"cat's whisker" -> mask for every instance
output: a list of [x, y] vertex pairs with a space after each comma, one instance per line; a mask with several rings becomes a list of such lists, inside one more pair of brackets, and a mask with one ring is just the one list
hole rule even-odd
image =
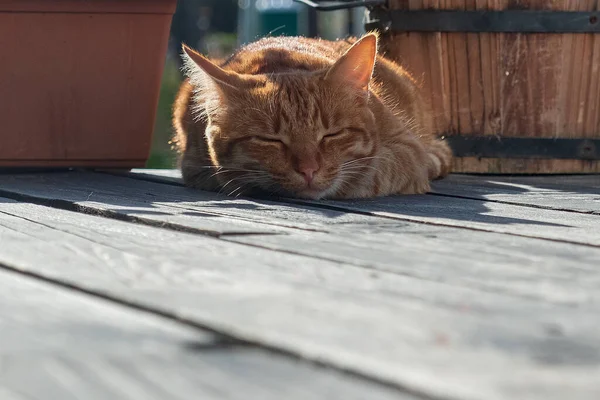
[[250, 173], [246, 173], [231, 179], [220, 187], [219, 193], [223, 193], [227, 186], [240, 181], [247, 180], [244, 182], [242, 182], [234, 189], [226, 195], [231, 196], [237, 191], [241, 191], [246, 187], [250, 185], [254, 185], [260, 187], [267, 185], [271, 185], [272, 181], [271, 177], [266, 172], [262, 171], [251, 171]]
[[388, 161], [394, 161], [389, 158], [384, 156], [366, 156], [368, 157], [363, 157], [345, 162], [340, 165], [344, 166], [347, 165], [351, 165], [363, 161], [381, 159]]
[[228, 194], [226, 195], [229, 196], [233, 196], [235, 192], [238, 192], [236, 196], [235, 194], [235, 197], [239, 197], [242, 193], [243, 192], [243, 188], [247, 187], [249, 184], [249, 182], [248, 182], [240, 184], [236, 189], [235, 189]]
[[358, 162], [366, 160], [381, 158], [380, 156], [364, 156], [366, 157], [362, 157], [355, 159], [350, 160], [343, 163], [341, 164], [349, 164]]
[[343, 164], [340, 166], [340, 170], [342, 170], [350, 168], [376, 168], [376, 166], [369, 164], [355, 163], [352, 163], [348, 164]]
[[210, 169], [214, 169], [228, 171], [234, 171], [253, 172], [261, 172], [265, 173], [265, 171], [264, 170], [243, 168], [231, 167], [223, 166], [205, 165], [203, 166], [194, 166], [194, 168]]
[[238, 176], [240, 177], [236, 177], [230, 180], [223, 185], [221, 187], [221, 191], [220, 189], [219, 193], [223, 193], [223, 190], [229, 185], [234, 182], [245, 178], [244, 176]]
[[237, 173], [244, 172], [242, 176], [250, 176], [254, 175], [259, 176], [263, 173], [259, 171], [251, 171], [247, 172], [241, 171], [236, 171], [226, 170], [228, 171], [222, 170], [224, 171], [219, 171], [214, 173], [210, 176], [211, 178], [216, 176], [219, 175], [230, 173], [231, 174]]
[[340, 169], [340, 172], [349, 172], [354, 171], [363, 172], [366, 176], [366, 172], [362, 170], [366, 169], [372, 171], [373, 171], [376, 173], [380, 173], [380, 171], [378, 168], [371, 166], [360, 166], [362, 167], [350, 168]]

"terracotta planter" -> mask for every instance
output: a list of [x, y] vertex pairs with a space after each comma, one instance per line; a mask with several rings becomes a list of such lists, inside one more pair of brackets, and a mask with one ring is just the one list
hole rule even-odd
[[130, 168], [143, 166], [148, 158], [172, 15], [176, 6], [176, 0], [0, 0], [0, 112], [0, 167], [20, 166], [85, 167], [109, 167]]

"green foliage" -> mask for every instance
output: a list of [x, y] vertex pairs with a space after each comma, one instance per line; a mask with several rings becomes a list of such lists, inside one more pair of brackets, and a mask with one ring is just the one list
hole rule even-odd
[[[157, 112], [154, 129], [151, 154], [146, 165], [147, 168], [175, 168], [176, 164], [176, 154], [171, 148], [170, 142], [173, 133], [171, 123], [172, 109], [172, 105], [182, 80], [182, 76], [177, 63], [173, 56], [169, 56], [166, 61], [161, 85], [159, 102]], [[237, 35], [229, 33], [217, 32], [206, 36], [205, 44], [208, 55], [217, 59], [226, 57], [233, 52], [237, 43]]]
[[181, 74], [178, 69], [176, 62], [171, 58], [167, 58], [161, 84], [160, 95], [155, 124], [154, 128], [153, 141], [150, 157], [146, 165], [147, 168], [174, 168], [176, 163], [176, 156], [169, 143], [172, 135], [171, 118], [171, 108], [181, 81]]

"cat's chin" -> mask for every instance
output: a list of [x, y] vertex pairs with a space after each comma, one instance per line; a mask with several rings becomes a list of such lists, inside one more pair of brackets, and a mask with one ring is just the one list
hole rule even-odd
[[296, 192], [294, 195], [296, 197], [305, 199], [316, 200], [322, 199], [325, 196], [326, 192], [325, 190], [321, 190], [308, 188], [309, 189], [304, 189]]

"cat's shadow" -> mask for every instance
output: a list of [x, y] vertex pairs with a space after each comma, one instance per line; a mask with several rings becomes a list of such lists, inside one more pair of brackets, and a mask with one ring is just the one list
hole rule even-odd
[[[239, 215], [246, 212], [261, 211], [268, 213], [270, 218], [285, 220], [295, 219], [299, 222], [322, 220], [326, 223], [336, 223], [338, 219], [349, 213], [356, 213], [393, 219], [466, 226], [475, 224], [498, 225], [530, 225], [564, 227], [569, 227], [563, 220], [559, 222], [541, 221], [532, 213], [522, 212], [521, 207], [508, 206], [490, 208], [493, 204], [478, 200], [447, 196], [423, 195], [392, 196], [362, 200], [314, 201], [273, 196], [263, 193], [256, 193], [251, 196], [234, 198], [182, 187], [185, 192], [186, 203], [194, 206], [190, 197], [197, 197], [202, 210], [187, 209], [183, 214], [198, 217], [206, 216], [207, 207], [224, 214], [229, 210], [236, 211], [231, 214]], [[173, 203], [173, 199], [160, 199], [160, 191], [155, 201], [163, 203]], [[183, 186], [180, 179], [170, 179], [169, 184], [177, 186]], [[148, 210], [148, 213], [156, 214], [158, 210]], [[210, 202], [202, 201], [208, 198], [213, 198]], [[138, 210], [135, 212], [143, 214], [145, 211]], [[157, 181], [155, 176], [153, 181]]]
[[496, 225], [519, 224], [562, 227], [570, 227], [566, 224], [538, 220], [536, 217], [528, 218], [524, 216], [518, 216], [509, 209], [505, 210], [493, 210], [482, 201], [429, 195], [407, 195], [405, 196], [392, 196], [380, 198], [360, 200], [307, 202], [303, 201], [297, 201], [301, 204], [310, 204], [320, 207], [324, 207], [334, 210], [342, 210], [386, 218], [444, 225], [446, 224], [466, 226], [479, 225]]

